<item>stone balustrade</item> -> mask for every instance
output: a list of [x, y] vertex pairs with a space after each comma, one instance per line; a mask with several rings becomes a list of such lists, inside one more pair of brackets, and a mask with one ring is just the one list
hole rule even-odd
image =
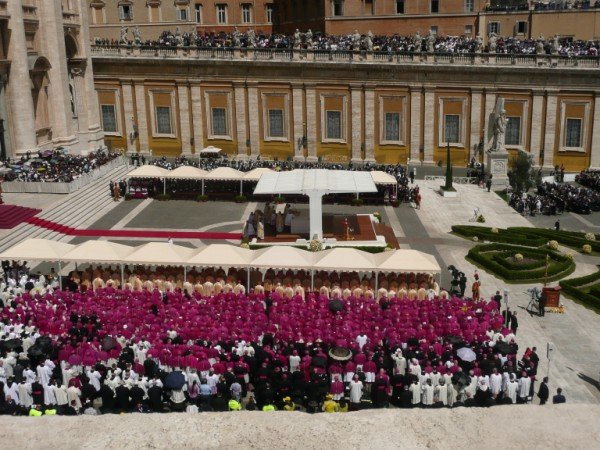
[[342, 51], [287, 49], [235, 48], [190, 47], [128, 46], [116, 45], [91, 45], [93, 58], [114, 57], [129, 58], [134, 57], [172, 59], [207, 60], [213, 59], [220, 60], [273, 61], [324, 62], [395, 64], [423, 64], [469, 66], [498, 66], [543, 67], [550, 68], [563, 67], [588, 69], [600, 67], [600, 56], [584, 56], [572, 57], [556, 55], [477, 53], [402, 53], [358, 51]]

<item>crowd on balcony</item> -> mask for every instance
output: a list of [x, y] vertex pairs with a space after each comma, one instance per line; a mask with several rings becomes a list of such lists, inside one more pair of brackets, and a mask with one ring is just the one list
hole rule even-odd
[[528, 11], [532, 9], [536, 11], [571, 10], [578, 9], [583, 9], [600, 8], [600, 2], [595, 0], [568, 0], [564, 1], [551, 1], [547, 2], [541, 1], [535, 1], [530, 4], [529, 2], [523, 2], [519, 4], [507, 4], [487, 5], [485, 8], [486, 11], [500, 12], [511, 11]]
[[[174, 268], [160, 267], [139, 288], [127, 270], [128, 283], [122, 289], [110, 270], [92, 269], [71, 273], [65, 290], [59, 290], [54, 275], [32, 275], [12, 264], [17, 272], [8, 271], [0, 313], [0, 413], [12, 415], [90, 414], [175, 411], [298, 410], [313, 412], [342, 412], [374, 407], [446, 407], [528, 403], [533, 396], [539, 360], [534, 347], [518, 357], [516, 312], [499, 311], [500, 298], [469, 300], [445, 294], [428, 298], [400, 294], [402, 283], [417, 288], [428, 281], [411, 275], [388, 279], [389, 287], [373, 298], [355, 290], [346, 295], [343, 282], [352, 287], [354, 276], [325, 277], [319, 291], [297, 291], [281, 285], [257, 286], [251, 293], [236, 289], [235, 275], [210, 270], [191, 274], [191, 283], [172, 276]], [[297, 274], [271, 271], [271, 279], [289, 283]], [[333, 289], [324, 290], [329, 280]], [[390, 291], [397, 282], [398, 292]]]
[[0, 170], [5, 181], [46, 182], [64, 182], [69, 183], [118, 157], [118, 153], [102, 151], [92, 152], [87, 155], [73, 155], [61, 150], [48, 150], [35, 153], [28, 152], [18, 159], [8, 159], [0, 162]]
[[531, 39], [521, 39], [514, 37], [503, 37], [492, 34], [488, 39], [488, 44], [484, 46], [482, 37], [427, 35], [422, 36], [418, 33], [413, 36], [389, 35], [375, 36], [370, 33], [362, 35], [356, 32], [345, 35], [327, 35], [309, 30], [305, 32], [297, 31], [293, 34], [257, 34], [251, 30], [243, 34], [237, 30], [232, 33], [212, 33], [182, 32], [178, 29], [174, 32], [165, 30], [157, 39], [142, 41], [137, 33], [133, 40], [125, 31], [120, 40], [95, 39], [96, 45], [134, 45], [169, 48], [182, 47], [213, 48], [213, 49], [226, 48], [285, 49], [306, 49], [318, 51], [354, 51], [371, 50], [376, 52], [399, 53], [426, 52], [461, 54], [479, 53], [516, 54], [557, 54], [565, 56], [597, 56], [600, 44], [597, 40], [583, 41], [557, 37], [547, 38], [541, 36]]
[[568, 184], [561, 184], [544, 182], [537, 186], [536, 194], [526, 194], [522, 192], [516, 192], [512, 193], [508, 203], [520, 213], [526, 215], [552, 215], [561, 214], [566, 211], [581, 214], [589, 214], [592, 212], [600, 211], [600, 193], [596, 190], [586, 188]]

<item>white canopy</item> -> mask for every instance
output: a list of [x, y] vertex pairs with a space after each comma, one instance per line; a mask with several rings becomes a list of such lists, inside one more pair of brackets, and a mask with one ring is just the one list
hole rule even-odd
[[319, 192], [323, 195], [331, 193], [348, 193], [377, 192], [377, 189], [369, 172], [349, 171], [318, 169], [297, 169], [290, 171], [265, 173], [260, 179], [256, 188], [253, 194], [303, 194], [308, 195], [312, 192]]
[[169, 172], [166, 177], [170, 179], [191, 179], [200, 180], [204, 178], [208, 173], [208, 171], [191, 166], [181, 166]]
[[383, 171], [371, 171], [370, 173], [373, 180], [375, 184], [392, 185], [396, 185], [397, 181], [395, 177], [394, 176]]
[[374, 259], [374, 255], [369, 253], [352, 248], [337, 247], [333, 249], [322, 251], [315, 255], [315, 259], [314, 268], [320, 270], [355, 271], [371, 271], [377, 269]]
[[76, 247], [71, 244], [43, 239], [35, 239], [33, 238], [24, 240], [0, 254], [0, 259], [7, 260], [21, 260], [58, 261], [63, 260], [64, 255]]
[[198, 252], [198, 250], [165, 242], [150, 242], [136, 248], [127, 258], [128, 263], [144, 265], [185, 265], [192, 255]]
[[251, 263], [251, 267], [262, 268], [276, 268], [278, 269], [292, 267], [295, 269], [312, 269], [314, 262], [314, 253], [304, 250], [288, 246], [273, 246], [267, 248], [261, 249], [253, 252]]
[[233, 180], [238, 181], [243, 178], [244, 173], [235, 169], [228, 167], [219, 167], [207, 173], [204, 178], [207, 180]]
[[211, 145], [211, 146], [206, 147], [202, 150], [201, 150], [200, 154], [210, 154], [214, 155], [219, 154], [222, 150], [222, 149], [215, 147]]
[[267, 173], [271, 173], [275, 172], [272, 169], [268, 168], [255, 168], [248, 172], [243, 175], [244, 182], [245, 181], [259, 181], [262, 176]]
[[132, 178], [163, 178], [169, 175], [170, 171], [154, 165], [143, 165], [134, 170], [127, 175], [127, 177]]
[[374, 256], [375, 261], [379, 271], [386, 272], [392, 272], [401, 273], [405, 272], [432, 273], [440, 273], [441, 269], [435, 257], [432, 255], [409, 249], [400, 250], [385, 252]]
[[125, 258], [132, 252], [133, 248], [129, 246], [108, 241], [94, 240], [89, 240], [75, 247], [65, 255], [63, 259], [67, 261], [82, 263], [86, 262], [111, 263], [119, 263], [124, 262]]
[[238, 267], [247, 267], [249, 264], [253, 253], [251, 250], [227, 244], [210, 244], [188, 260], [188, 266], [201, 266], [206, 267], [215, 266]]

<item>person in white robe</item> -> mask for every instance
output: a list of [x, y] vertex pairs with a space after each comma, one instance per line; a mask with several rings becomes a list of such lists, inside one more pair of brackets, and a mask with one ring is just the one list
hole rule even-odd
[[292, 373], [298, 371], [298, 369], [300, 365], [301, 359], [299, 355], [298, 354], [297, 350], [294, 350], [292, 355], [289, 356], [289, 364], [290, 372]]
[[411, 403], [414, 405], [417, 405], [421, 403], [421, 385], [418, 381], [414, 381], [409, 388], [409, 390], [412, 394], [412, 399]]
[[498, 373], [497, 369], [493, 369], [493, 373], [490, 377], [490, 390], [493, 397], [495, 399], [502, 390], [502, 375]]
[[478, 378], [474, 375], [472, 370], [469, 374], [470, 378], [470, 384], [465, 387], [465, 393], [468, 397], [469, 398], [474, 398], [476, 393]]
[[434, 368], [433, 372], [429, 374], [429, 378], [432, 380], [432, 384], [434, 388], [438, 385], [440, 380], [442, 377], [442, 376], [437, 370], [437, 368]]
[[394, 362], [395, 366], [396, 373], [403, 375], [407, 374], [406, 373], [407, 365], [407, 361], [402, 354], [402, 352], [400, 348], [396, 350], [396, 352], [392, 354], [392, 358]]
[[7, 376], [5, 367], [4, 366], [4, 361], [2, 360], [0, 360], [0, 382], [3, 382], [1, 383], [6, 384], [7, 380]]
[[77, 387], [73, 386], [67, 388], [67, 392], [68, 396], [69, 404], [73, 404], [74, 408], [78, 410], [80, 409], [82, 405], [80, 395], [81, 397], [81, 391]]
[[96, 392], [99, 392], [101, 388], [101, 384], [100, 382], [101, 378], [101, 374], [96, 370], [92, 370], [90, 367], [86, 372], [86, 376], [87, 376], [89, 380], [91, 385], [95, 388]]
[[67, 389], [65, 385], [60, 385], [62, 386], [54, 386], [54, 393], [56, 400], [56, 404], [59, 406], [63, 406], [68, 404], [68, 396]]
[[519, 402], [524, 403], [528, 403], [529, 397], [531, 386], [531, 380], [525, 371], [522, 376], [518, 381], [518, 396]]
[[515, 374], [510, 374], [510, 379], [508, 383], [507, 384], [505, 391], [505, 396], [510, 399], [513, 404], [517, 402], [517, 397], [519, 385], [515, 378]]
[[413, 359], [412, 358], [411, 363], [408, 368], [411, 374], [418, 376], [420, 376], [420, 375], [422, 371], [417, 359]]
[[434, 387], [434, 399], [435, 403], [440, 402], [445, 406], [449, 405], [448, 404], [448, 391], [447, 387], [443, 378], [441, 378], [438, 385]]
[[431, 379], [428, 379], [424, 385], [422, 386], [421, 393], [421, 401], [424, 406], [432, 406], [434, 402], [434, 387], [433, 387]]
[[4, 394], [6, 399], [9, 396], [14, 400], [17, 405], [21, 405], [18, 389], [18, 385], [11, 379], [10, 378], [4, 386]]
[[44, 404], [47, 406], [54, 405], [56, 404], [55, 389], [55, 385], [53, 381], [51, 384], [45, 385], [43, 386], [44, 394]]
[[361, 351], [366, 343], [368, 342], [368, 338], [366, 334], [364, 333], [360, 333], [356, 338], [355, 340], [359, 347]]
[[358, 375], [355, 375], [349, 385], [350, 389], [350, 402], [357, 404], [361, 402], [363, 391], [363, 383], [359, 379]]
[[21, 405], [27, 408], [31, 407], [33, 403], [33, 399], [31, 395], [31, 384], [26, 383], [24, 379], [18, 386], [19, 399], [21, 400]]
[[37, 368], [37, 377], [40, 383], [44, 386], [48, 384], [50, 379], [52, 375], [52, 369], [44, 364], [40, 363]]
[[36, 373], [29, 367], [28, 367], [23, 371], [23, 375], [25, 383], [30, 384], [36, 381]]

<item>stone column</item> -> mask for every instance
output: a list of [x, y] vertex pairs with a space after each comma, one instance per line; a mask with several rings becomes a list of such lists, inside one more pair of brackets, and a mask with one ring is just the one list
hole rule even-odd
[[470, 122], [470, 149], [469, 157], [473, 156], [478, 154], [479, 144], [481, 137], [481, 119], [482, 97], [482, 89], [474, 88], [471, 91], [471, 99]]
[[600, 136], [600, 91], [594, 93], [594, 103], [592, 123], [592, 134], [593, 138], [591, 140], [590, 168], [597, 170], [600, 169], [600, 139], [597, 137]]
[[9, 22], [10, 36], [7, 59], [11, 61], [9, 80], [7, 91], [10, 112], [8, 124], [12, 130], [11, 136], [12, 144], [12, 156], [36, 149], [37, 143], [35, 117], [28, 63], [27, 47], [23, 22], [23, 14], [21, 1], [14, 0], [7, 3], [7, 10], [11, 17]]
[[181, 137], [182, 149], [182, 155], [191, 155], [191, 139], [190, 118], [189, 103], [188, 86], [184, 84], [177, 84], [177, 88], [179, 109], [179, 116]]
[[248, 108], [249, 130], [251, 154], [252, 159], [256, 159], [260, 153], [260, 134], [259, 109], [258, 88], [256, 82], [248, 85]]
[[[126, 147], [127, 152], [136, 152], [136, 142], [130, 138], [134, 132], [134, 124], [136, 124], [133, 99], [133, 90], [131, 81], [121, 81], [122, 85], [121, 88], [123, 100], [123, 111], [125, 127]], [[121, 105], [116, 105], [117, 109]]]
[[351, 85], [351, 140], [352, 162], [355, 163], [363, 163], [362, 154], [362, 150], [361, 146], [362, 142], [362, 120], [363, 116], [362, 109], [362, 88], [358, 85]]
[[555, 91], [547, 91], [546, 102], [546, 113], [544, 143], [544, 150], [543, 167], [548, 168], [553, 168], [554, 164], [555, 138], [557, 119], [557, 96]]
[[491, 123], [493, 123], [493, 117], [496, 101], [496, 92], [490, 89], [485, 89], [485, 99], [484, 122], [484, 151], [488, 150], [492, 147], [494, 135]]
[[421, 132], [422, 128], [421, 123], [421, 112], [422, 90], [422, 86], [410, 86], [410, 135], [409, 150], [410, 148], [409, 158], [412, 163], [420, 160], [420, 149], [422, 144], [421, 137]]
[[[78, 131], [84, 136], [80, 136], [80, 144], [84, 144], [83, 140], [87, 141], [86, 136], [88, 131], [88, 120], [84, 77], [87, 70], [84, 68], [73, 67], [70, 71], [73, 78], [75, 93], [76, 109], [78, 120], [77, 119]], [[87, 142], [85, 142], [86, 151], [87, 149]]]
[[194, 152], [197, 156], [204, 147], [204, 127], [203, 112], [201, 97], [201, 87], [194, 85], [191, 88], [192, 112], [194, 145]]
[[364, 115], [365, 125], [365, 162], [375, 162], [374, 152], [375, 138], [375, 100], [374, 86], [365, 86], [365, 111]]
[[535, 166], [539, 166], [540, 153], [541, 147], [541, 140], [543, 116], [543, 102], [544, 100], [542, 91], [533, 91], [531, 122], [530, 128], [531, 132], [530, 143], [530, 152]]
[[307, 129], [307, 136], [308, 152], [307, 161], [315, 162], [318, 160], [317, 153], [317, 144], [318, 140], [317, 133], [317, 107], [318, 109], [315, 85], [306, 85], [306, 107]]
[[135, 85], [136, 109], [137, 115], [137, 124], [139, 136], [138, 139], [141, 152], [149, 152], [149, 133], [147, 115], [146, 102], [145, 85], [141, 82], [137, 82]]
[[424, 157], [423, 164], [427, 164], [431, 165], [435, 163], [433, 159], [434, 155], [434, 137], [435, 115], [435, 93], [432, 87], [425, 87], [425, 98], [424, 131]]
[[305, 124], [303, 102], [303, 90], [301, 85], [293, 84], [292, 87], [292, 114], [293, 132], [294, 160], [300, 161], [304, 161], [304, 149], [302, 142], [304, 136]]
[[238, 153], [237, 158], [240, 159], [247, 159], [247, 150], [246, 143], [247, 139], [246, 116], [246, 105], [245, 92], [246, 88], [244, 83], [234, 83], [235, 109], [236, 136]]
[[64, 32], [62, 21], [62, 2], [50, 1], [38, 2], [38, 15], [40, 22], [40, 28], [38, 32], [43, 38], [40, 43], [49, 62], [52, 67], [48, 72], [49, 83], [48, 88], [49, 94], [48, 98], [52, 132], [52, 140], [54, 145], [74, 145], [77, 140], [73, 126], [73, 116], [70, 104], [69, 79]]

